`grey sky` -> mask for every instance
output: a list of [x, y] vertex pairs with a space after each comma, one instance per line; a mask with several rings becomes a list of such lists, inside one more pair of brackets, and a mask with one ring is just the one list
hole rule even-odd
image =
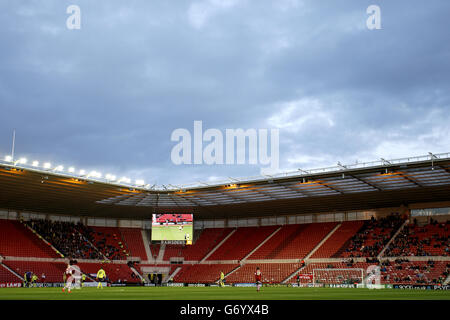
[[[17, 129], [17, 155], [45, 162], [127, 176], [159, 184], [192, 182], [220, 177], [245, 177], [259, 174], [259, 166], [174, 166], [169, 155], [175, 143], [170, 141], [171, 132], [178, 128], [193, 129], [193, 120], [202, 120], [205, 128], [280, 128], [280, 170], [328, 166], [343, 163], [450, 151], [450, 24], [448, 20], [449, 0], [416, 1], [356, 0], [343, 1], [323, 0], [253, 0], [119, 1], [104, 0], [92, 1], [27, 1], [7, 0], [0, 3], [0, 156], [10, 153], [12, 129]], [[382, 30], [368, 30], [366, 8], [373, 3], [381, 7]], [[81, 7], [81, 30], [68, 30], [66, 9], [71, 3]]]

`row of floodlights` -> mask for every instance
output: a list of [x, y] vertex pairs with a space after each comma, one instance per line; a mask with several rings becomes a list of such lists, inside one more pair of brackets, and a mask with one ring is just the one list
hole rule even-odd
[[[120, 183], [131, 184], [131, 179], [126, 177], [122, 177], [118, 179], [115, 175], [110, 174], [106, 174], [104, 178], [108, 181]], [[95, 171], [86, 172], [88, 171], [82, 169], [78, 171], [79, 176], [84, 176], [88, 178], [94, 178], [98, 179], [102, 178], [102, 173]], [[47, 162], [42, 165], [42, 169], [48, 170], [52, 170], [56, 172], [64, 172], [64, 166], [60, 165], [56, 166], [52, 166], [52, 163]], [[12, 156], [8, 155], [4, 157], [4, 161], [14, 163], [14, 165], [26, 165], [29, 161], [25, 158], [21, 158], [15, 161], [14, 162]], [[140, 186], [145, 186], [145, 180], [135, 180], [135, 185]], [[67, 170], [68, 173], [73, 174], [77, 174], [77, 173], [74, 167], [69, 167]], [[38, 168], [39, 166], [39, 161], [32, 161], [30, 166]]]

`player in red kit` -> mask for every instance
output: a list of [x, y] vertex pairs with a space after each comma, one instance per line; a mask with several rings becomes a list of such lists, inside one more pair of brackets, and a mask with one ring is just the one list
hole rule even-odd
[[255, 281], [257, 286], [257, 290], [259, 293], [260, 289], [260, 288], [262, 284], [262, 274], [259, 267], [256, 268], [255, 277]]

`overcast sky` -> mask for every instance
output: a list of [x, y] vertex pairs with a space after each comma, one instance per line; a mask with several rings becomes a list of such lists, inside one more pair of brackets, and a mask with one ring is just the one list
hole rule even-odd
[[[155, 0], [125, 1], [1, 0], [0, 5], [0, 157], [10, 153], [13, 128], [17, 130], [16, 156], [35, 160], [140, 179], [153, 184], [178, 184], [222, 178], [254, 176], [260, 173], [260, 165], [173, 165], [170, 156], [175, 143], [169, 140], [174, 129], [185, 128], [193, 133], [193, 120], [202, 120], [204, 129], [278, 128], [280, 133], [280, 170], [308, 169], [353, 162], [403, 157], [450, 151], [450, 0], [417, 1], [413, 0], [275, 0]], [[368, 5], [380, 5], [382, 30], [369, 30], [366, 25]], [[81, 8], [81, 30], [68, 30], [66, 8], [73, 3]]]

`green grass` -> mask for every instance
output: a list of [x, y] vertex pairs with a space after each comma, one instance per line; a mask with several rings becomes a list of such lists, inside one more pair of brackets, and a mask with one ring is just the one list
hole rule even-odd
[[179, 230], [179, 226], [171, 225], [167, 226], [163, 225], [164, 226], [152, 226], [152, 236], [151, 234], [152, 241], [167, 240], [167, 241], [180, 240], [185, 240], [185, 234], [188, 233], [192, 241], [193, 237], [193, 225], [185, 225], [181, 231]]
[[60, 288], [0, 288], [0, 300], [10, 299], [15, 300], [25, 299], [30, 300], [145, 300], [260, 300], [383, 300], [450, 300], [450, 292], [442, 290], [406, 290], [384, 289], [377, 290], [337, 288], [305, 288], [283, 287], [263, 287], [259, 293], [255, 288], [241, 287], [242, 288], [231, 287], [221, 288], [217, 287], [111, 287], [103, 289], [89, 288], [83, 288], [79, 290], [74, 290], [70, 293], [63, 293]]

